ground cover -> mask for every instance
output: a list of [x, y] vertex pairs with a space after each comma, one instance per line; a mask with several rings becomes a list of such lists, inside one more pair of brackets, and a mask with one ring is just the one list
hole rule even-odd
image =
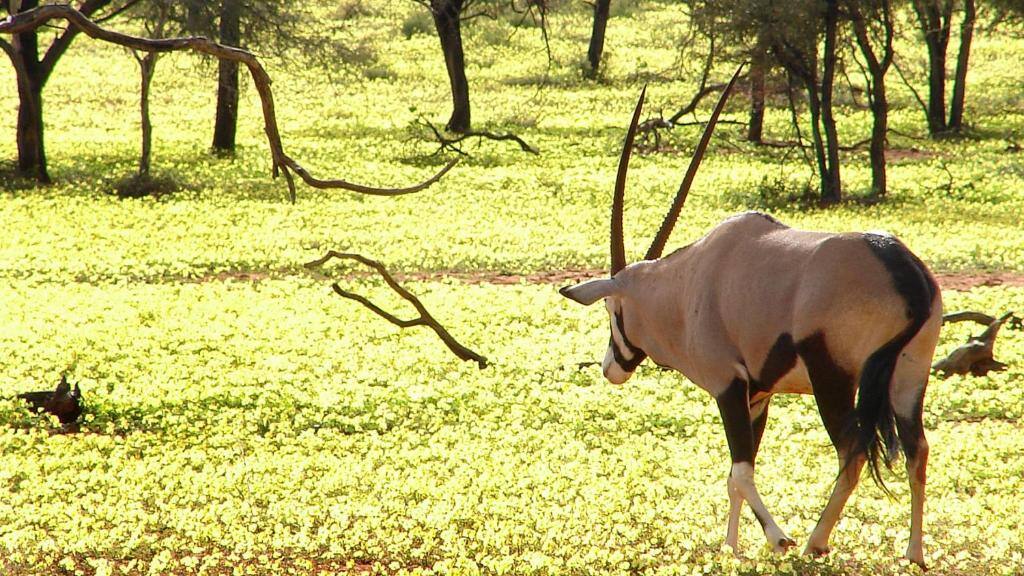
[[[179, 180], [185, 189], [161, 198], [121, 201], [110, 195], [114, 182], [132, 171], [137, 136], [133, 59], [124, 52], [79, 41], [59, 67], [45, 94], [52, 187], [36, 190], [8, 181], [0, 194], [0, 571], [5, 574], [458, 573], [900, 574], [918, 571], [900, 560], [908, 532], [909, 499], [901, 470], [887, 477], [894, 501], [865, 481], [833, 536], [834, 554], [820, 560], [771, 556], [749, 511], [743, 522], [744, 561], [723, 551], [728, 453], [716, 410], [702, 391], [675, 375], [645, 365], [627, 386], [608, 385], [593, 366], [608, 339], [604, 316], [558, 297], [551, 275], [597, 272], [606, 265], [608, 203], [621, 132], [640, 84], [651, 79], [651, 111], [689, 97], [695, 81], [668, 31], [686, 23], [670, 4], [638, 3], [622, 9], [609, 30], [609, 72], [599, 84], [577, 79], [588, 22], [582, 9], [552, 17], [555, 64], [549, 67], [535, 29], [515, 29], [505, 21], [475, 23], [468, 38], [475, 122], [515, 131], [543, 152], [537, 157], [485, 142], [428, 193], [391, 200], [299, 189], [299, 202], [288, 204], [283, 183], [272, 181], [252, 88], [246, 90], [238, 156], [215, 160], [206, 153], [213, 114], [212, 66], [174, 55], [161, 62], [154, 87], [155, 167]], [[799, 154], [749, 148], [728, 125], [703, 169], [672, 245], [683, 245], [735, 211], [760, 207], [793, 225], [817, 229], [888, 229], [898, 233], [932, 268], [955, 277], [1024, 273], [1023, 164], [1008, 147], [1024, 128], [1019, 93], [1012, 88], [1020, 41], [980, 38], [972, 80], [974, 137], [935, 143], [906, 136], [925, 132], [908, 94], [896, 91], [890, 201], [812, 210], [784, 201], [808, 179]], [[420, 114], [440, 123], [447, 112], [447, 82], [433, 36], [401, 33], [419, 6], [390, 0], [359, 13], [351, 31], [368, 59], [326, 77], [271, 58], [285, 147], [313, 171], [387, 186], [412, 181], [444, 163], [410, 125]], [[926, 556], [937, 574], [1015, 574], [1024, 561], [1019, 500], [1024, 474], [1024, 334], [1008, 329], [997, 342], [997, 357], [1012, 367], [1002, 374], [932, 381], [925, 414], [932, 450], [926, 532]], [[806, 539], [831, 488], [835, 458], [809, 398], [776, 400], [757, 473], [770, 509], [794, 538]], [[399, 331], [328, 291], [329, 281], [300, 267], [329, 249], [358, 249], [398, 269], [455, 336], [493, 360], [484, 372], [450, 358], [429, 332]], [[669, 139], [679, 152], [635, 157], [629, 189], [627, 249], [641, 254], [679, 180], [695, 134], [680, 130]], [[79, 435], [49, 436], [51, 426], [9, 398], [17, 392], [51, 386], [76, 355], [72, 374], [87, 394], [88, 416]], [[1021, 286], [976, 287], [951, 284], [944, 294], [948, 309], [1024, 310]], [[869, 184], [865, 153], [849, 153], [844, 169], [853, 196]], [[373, 278], [335, 269], [349, 286], [401, 307]], [[867, 135], [866, 115], [848, 114], [840, 129], [849, 142]], [[971, 327], [959, 325], [944, 331], [940, 354], [960, 344]], [[13, 74], [0, 69], [0, 101], [14, 108]], [[13, 115], [0, 118], [0, 134], [10, 134], [6, 157], [13, 157]], [[787, 115], [772, 114], [769, 129], [782, 137]], [[515, 274], [512, 284], [489, 281]]]

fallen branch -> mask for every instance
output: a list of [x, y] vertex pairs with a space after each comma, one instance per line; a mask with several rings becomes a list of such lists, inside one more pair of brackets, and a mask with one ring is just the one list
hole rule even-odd
[[985, 324], [985, 320], [992, 319], [987, 324], [987, 328], [981, 335], [968, 337], [966, 344], [955, 349], [945, 358], [935, 363], [932, 367], [934, 371], [942, 373], [943, 378], [954, 374], [970, 374], [981, 377], [991, 371], [1002, 371], [1006, 369], [1007, 365], [994, 359], [993, 353], [994, 343], [1000, 329], [1007, 321], [1014, 317], [1012, 313], [1007, 313], [997, 319], [978, 312], [961, 312], [944, 316], [943, 322], [973, 321]]
[[63, 19], [92, 38], [141, 51], [158, 53], [189, 50], [209, 55], [219, 59], [245, 64], [249, 70], [261, 100], [266, 133], [271, 151], [274, 178], [283, 173], [287, 182], [291, 201], [295, 201], [296, 195], [292, 172], [296, 174], [309, 186], [321, 189], [336, 188], [369, 195], [396, 196], [421, 191], [436, 182], [453, 167], [457, 159], [450, 162], [436, 174], [427, 180], [412, 186], [400, 188], [379, 188], [361, 185], [338, 179], [323, 180], [314, 177], [296, 161], [285, 153], [278, 128], [271, 86], [272, 81], [260, 62], [251, 52], [212, 41], [204, 37], [188, 37], [161, 39], [149, 39], [124, 34], [101, 27], [77, 10], [68, 5], [46, 5], [12, 15], [0, 22], [0, 33], [13, 35], [34, 30], [48, 24], [50, 20]]
[[487, 359], [457, 342], [443, 326], [428, 312], [419, 299], [400, 285], [381, 263], [361, 255], [353, 253], [343, 253], [331, 250], [320, 259], [305, 264], [306, 268], [317, 268], [332, 259], [341, 259], [354, 260], [377, 271], [392, 290], [412, 304], [419, 314], [418, 318], [403, 320], [387, 312], [363, 296], [343, 290], [338, 283], [333, 283], [332, 288], [339, 296], [356, 301], [386, 320], [400, 328], [408, 328], [416, 326], [426, 326], [431, 328], [448, 348], [459, 358], [464, 361], [474, 360], [482, 370], [489, 364]]
[[470, 138], [487, 139], [495, 141], [512, 141], [518, 144], [521, 150], [539, 156], [539, 151], [531, 146], [520, 137], [511, 133], [498, 134], [486, 131], [478, 131], [472, 130], [453, 137], [447, 136], [432, 123], [424, 119], [417, 122], [421, 125], [427, 127], [433, 134], [435, 139], [440, 145], [435, 154], [448, 150], [463, 156], [469, 156], [457, 145]]
[[985, 313], [974, 311], [962, 311], [960, 312], [945, 314], [942, 319], [943, 324], [963, 322], [964, 321], [971, 321], [988, 326], [989, 325], [996, 321], [996, 318]]

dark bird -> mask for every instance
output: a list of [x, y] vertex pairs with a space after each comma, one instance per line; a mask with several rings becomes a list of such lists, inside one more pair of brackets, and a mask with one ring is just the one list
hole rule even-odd
[[64, 431], [77, 431], [77, 421], [82, 412], [81, 392], [77, 382], [73, 391], [67, 381], [66, 375], [62, 375], [61, 380], [54, 391], [47, 391], [27, 392], [17, 395], [21, 399], [27, 401], [37, 412], [41, 410], [54, 415], [58, 418]]

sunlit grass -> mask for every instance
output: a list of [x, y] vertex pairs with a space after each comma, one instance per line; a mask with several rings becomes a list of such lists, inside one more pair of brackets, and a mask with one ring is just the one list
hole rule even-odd
[[[609, 28], [607, 70], [599, 82], [582, 81], [579, 68], [590, 23], [585, 6], [567, 4], [551, 14], [553, 63], [549, 65], [538, 30], [485, 19], [468, 25], [467, 44], [475, 124], [515, 132], [542, 151], [535, 157], [498, 143], [468, 144], [472, 156], [426, 193], [391, 200], [299, 188], [297, 204], [288, 204], [285, 183], [273, 180], [254, 89], [244, 89], [238, 153], [229, 159], [209, 155], [215, 89], [213, 64], [182, 55], [162, 58], [154, 85], [155, 169], [182, 187], [157, 199], [117, 200], [114, 185], [134, 171], [138, 142], [135, 64], [124, 51], [78, 39], [46, 88], [47, 148], [55, 185], [38, 189], [7, 181], [0, 193], [0, 444], [0, 573], [13, 574], [529, 573], [534, 574], [918, 574], [899, 557], [906, 543], [910, 501], [901, 469], [886, 478], [895, 500], [865, 480], [836, 529], [831, 557], [771, 556], [753, 515], [743, 513], [744, 560], [719, 549], [726, 528], [728, 453], [717, 410], [706, 394], [678, 376], [645, 364], [628, 386], [611, 386], [590, 366], [608, 341], [605, 315], [569, 304], [545, 283], [501, 286], [440, 279], [409, 284], [456, 337], [494, 362], [486, 371], [453, 359], [428, 330], [401, 331], [329, 291], [328, 281], [300, 267], [330, 249], [358, 250], [404, 272], [525, 273], [606, 267], [608, 206], [623, 128], [641, 85], [650, 80], [648, 111], [671, 113], [694, 90], [701, 46], [679, 54], [686, 17], [674, 2], [623, 2]], [[752, 148], [736, 126], [722, 126], [671, 244], [691, 242], [733, 212], [760, 207], [795, 226], [824, 230], [886, 229], [898, 233], [933, 269], [1024, 271], [1024, 169], [1007, 145], [1024, 131], [1016, 80], [1021, 41], [979, 37], [969, 88], [970, 138], [935, 142], [923, 139], [923, 118], [905, 87], [894, 86], [889, 200], [809, 210], [784, 199], [813, 180], [799, 152]], [[447, 80], [435, 37], [401, 31], [419, 5], [403, 0], [384, 0], [360, 7], [347, 33], [366, 61], [328, 73], [269, 57], [285, 147], [316, 175], [394, 186], [423, 178], [446, 161], [412, 124], [421, 116], [442, 125], [448, 113]], [[925, 554], [935, 574], [1015, 574], [1024, 561], [1019, 494], [1024, 488], [1024, 335], [1005, 328], [995, 352], [1011, 369], [996, 375], [932, 380], [924, 413], [931, 446]], [[758, 485], [769, 507], [792, 537], [807, 539], [837, 472], [834, 453], [810, 398], [778, 397], [758, 465]], [[633, 157], [626, 212], [627, 250], [641, 255], [682, 175], [697, 133], [694, 127], [667, 135], [673, 153]], [[82, 434], [62, 437], [12, 398], [18, 392], [50, 388], [76, 356], [71, 378], [81, 384], [88, 404]], [[982, 288], [943, 294], [949, 310], [1024, 311], [1022, 288]], [[844, 177], [850, 197], [863, 196], [871, 181], [865, 152], [844, 155]], [[869, 118], [846, 97], [839, 130], [846, 143], [866, 137]], [[398, 311], [407, 308], [376, 282], [359, 276], [342, 282]], [[776, 109], [768, 117], [769, 138], [789, 139], [789, 115]], [[947, 327], [938, 353], [953, 350], [974, 327]], [[12, 71], [1, 68], [0, 103], [17, 106]], [[0, 123], [13, 160], [14, 114]], [[923, 55], [906, 56], [915, 81]], [[728, 115], [743, 120], [743, 101], [737, 98]]]

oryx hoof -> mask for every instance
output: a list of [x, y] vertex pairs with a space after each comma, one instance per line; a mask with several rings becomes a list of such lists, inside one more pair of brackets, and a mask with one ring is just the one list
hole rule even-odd
[[773, 547], [773, 551], [778, 554], [782, 554], [786, 552], [790, 549], [796, 546], [796, 542], [791, 538], [787, 536], [783, 535], [774, 543]]
[[906, 559], [919, 566], [922, 572], [927, 572], [928, 570], [923, 557], [923, 553], [912, 553], [908, 550], [907, 554], [905, 556]]
[[814, 557], [822, 557], [828, 555], [831, 551], [830, 547], [826, 545], [824, 546], [813, 546], [808, 544], [804, 551], [804, 555]]
[[920, 544], [916, 545], [911, 544], [906, 547], [906, 552], [902, 557], [921, 567], [921, 572], [928, 572], [928, 568], [925, 564], [925, 551]]

